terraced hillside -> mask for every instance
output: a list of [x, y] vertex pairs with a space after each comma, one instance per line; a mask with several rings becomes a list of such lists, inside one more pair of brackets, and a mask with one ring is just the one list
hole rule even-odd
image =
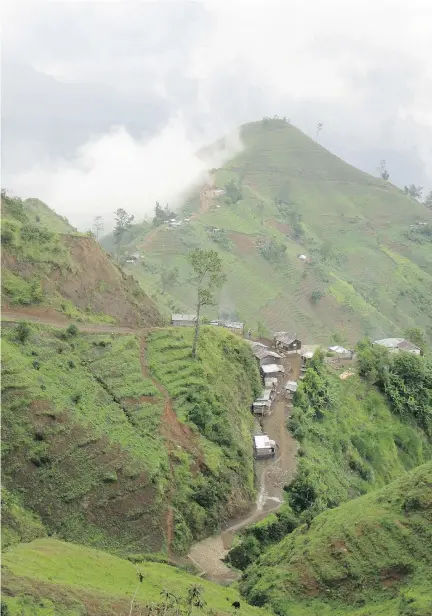
[[[198, 360], [191, 358], [192, 331], [158, 330], [149, 335], [81, 334], [74, 325], [64, 329], [22, 324], [3, 324], [2, 391], [2, 483], [26, 510], [39, 516], [48, 531], [64, 539], [122, 554], [186, 553], [192, 539], [202, 538], [216, 531], [227, 517], [242, 514], [250, 505], [255, 495], [252, 455], [250, 404], [260, 389], [258, 370], [249, 347], [235, 335], [217, 328], [203, 328]], [[22, 536], [19, 527], [10, 536]]]
[[[241, 134], [245, 149], [222, 168], [213, 171], [214, 188], [224, 189], [226, 194], [201, 198], [201, 211], [197, 200], [192, 194], [178, 217], [190, 216], [190, 221], [175, 229], [163, 224], [155, 230], [143, 225], [124, 249], [141, 251], [145, 261], [127, 266], [128, 270], [156, 294], [160, 288], [160, 276], [163, 268], [177, 266], [180, 272], [177, 283], [157, 299], [170, 310], [190, 310], [193, 306], [193, 293], [188, 281], [189, 273], [185, 256], [195, 246], [217, 249], [222, 257], [229, 278], [218, 305], [211, 314], [224, 313], [245, 321], [254, 330], [261, 321], [273, 330], [294, 329], [306, 342], [328, 341], [335, 333], [353, 343], [364, 334], [376, 337], [396, 335], [409, 326], [419, 326], [432, 336], [432, 261], [431, 238], [432, 212], [389, 183], [354, 169], [283, 120], [267, 120], [242, 126]], [[298, 258], [302, 253], [308, 258], [304, 262]]]
[[110, 323], [133, 327], [159, 325], [164, 322], [155, 305], [133, 278], [125, 274], [110, 258], [93, 238], [84, 234], [76, 233], [66, 220], [60, 217], [47, 206], [36, 199], [21, 200], [2, 195], [2, 307], [4, 311], [49, 317], [53, 320], [66, 322], [70, 317], [79, 321]]
[[405, 615], [428, 616], [432, 613], [432, 597], [430, 591], [432, 584], [432, 462], [405, 474], [388, 486], [323, 513], [314, 519], [308, 529], [306, 525], [300, 526], [278, 544], [264, 553], [257, 562], [248, 568], [240, 584], [241, 591], [254, 605], [269, 606], [280, 615], [319, 616], [400, 616]]

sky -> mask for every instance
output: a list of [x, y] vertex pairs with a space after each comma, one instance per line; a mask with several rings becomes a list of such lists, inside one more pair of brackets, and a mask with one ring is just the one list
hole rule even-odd
[[197, 149], [227, 134], [232, 135], [225, 152], [219, 152], [215, 167], [242, 148], [235, 131], [240, 124], [278, 113], [312, 136], [319, 121], [324, 125], [319, 138], [325, 147], [361, 169], [376, 174], [381, 159], [386, 159], [391, 181], [400, 186], [413, 182], [432, 190], [432, 4], [427, 0], [283, 0], [276, 2], [156, 0], [152, 2], [93, 1], [25, 2], [6, 0], [2, 14], [2, 186], [19, 195], [40, 197], [82, 230], [90, 227], [94, 215], [104, 215], [108, 229], [115, 209], [122, 206], [140, 219], [152, 212], [156, 200], [176, 206], [189, 187], [205, 178], [206, 166], [196, 155]]

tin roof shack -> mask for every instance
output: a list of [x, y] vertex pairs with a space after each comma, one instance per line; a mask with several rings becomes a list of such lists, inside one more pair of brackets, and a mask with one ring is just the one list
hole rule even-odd
[[171, 324], [174, 326], [195, 326], [197, 317], [193, 314], [173, 314], [171, 320]]
[[259, 434], [253, 436], [254, 446], [254, 453], [256, 458], [265, 458], [274, 456], [276, 451], [276, 442], [269, 439], [268, 434]]
[[419, 355], [421, 354], [421, 350], [412, 343], [402, 338], [388, 338], [384, 339], [378, 340], [373, 343], [385, 347], [391, 352], [396, 352], [403, 351]]
[[227, 321], [219, 321], [219, 325], [228, 329], [232, 332], [238, 335], [243, 336], [244, 328], [244, 324], [239, 322]]
[[247, 340], [247, 342], [251, 345], [253, 353], [261, 367], [264, 365], [274, 364], [276, 360], [282, 359], [281, 355], [275, 352], [270, 350], [268, 347], [261, 343]]
[[349, 350], [341, 346], [337, 345], [333, 346], [328, 347], [328, 351], [335, 354], [338, 357], [342, 359], [351, 359], [352, 355], [353, 355], [352, 351]]
[[282, 365], [274, 364], [269, 364], [267, 365], [261, 366], [261, 371], [264, 377], [276, 378], [285, 372], [284, 368]]
[[286, 392], [289, 396], [292, 396], [297, 390], [298, 385], [297, 382], [289, 380], [285, 385], [284, 388]]
[[271, 403], [274, 396], [274, 389], [265, 389], [262, 393], [254, 402], [252, 406], [252, 411], [253, 409], [254, 414], [262, 415], [266, 415], [270, 413]]
[[274, 335], [274, 343], [275, 347], [279, 350], [283, 350], [289, 352], [298, 352], [301, 348], [301, 341], [297, 338], [295, 334], [291, 334], [287, 332], [276, 332]]

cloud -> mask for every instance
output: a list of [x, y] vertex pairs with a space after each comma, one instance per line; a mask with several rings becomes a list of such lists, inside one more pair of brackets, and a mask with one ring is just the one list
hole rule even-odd
[[[293, 123], [312, 136], [319, 121], [325, 125], [320, 137], [323, 145], [362, 169], [374, 173], [381, 158], [386, 158], [392, 181], [402, 185], [413, 182], [432, 189], [432, 39], [430, 33], [432, 6], [428, 0], [377, 0], [372, 4], [363, 0], [293, 0], [165, 2], [42, 2], [35, 7], [11, 3], [3, 22], [3, 62], [19, 61], [27, 71], [12, 70], [3, 87], [4, 144], [2, 160], [8, 187], [19, 193], [33, 187], [32, 194], [45, 198], [52, 206], [76, 211], [76, 219], [87, 215], [90, 194], [93, 207], [108, 213], [122, 196], [111, 170], [124, 175], [125, 200], [121, 206], [145, 210], [156, 199], [170, 199], [202, 170], [193, 155], [194, 149], [212, 141], [241, 124], [274, 113], [289, 117]], [[116, 150], [123, 149], [128, 165], [115, 158]], [[148, 173], [135, 171], [141, 160], [148, 166]], [[84, 161], [93, 156], [96, 164], [86, 171]], [[110, 176], [102, 183], [102, 168]]]
[[122, 207], [134, 215], [138, 221], [153, 213], [156, 201], [176, 207], [187, 189], [205, 179], [209, 168], [220, 166], [223, 162], [240, 150], [241, 144], [237, 134], [233, 134], [205, 160], [197, 156], [197, 144], [192, 143], [187, 137], [182, 118], [178, 115], [159, 134], [150, 139], [134, 139], [122, 126], [114, 127], [105, 135], [93, 139], [79, 147], [73, 160], [50, 160], [27, 171], [21, 172], [11, 178], [12, 185], [20, 187], [20, 193], [23, 197], [36, 196], [49, 204], [60, 214], [67, 216], [71, 223], [82, 229], [89, 229], [96, 214], [106, 217], [106, 231], [110, 228], [115, 210]]

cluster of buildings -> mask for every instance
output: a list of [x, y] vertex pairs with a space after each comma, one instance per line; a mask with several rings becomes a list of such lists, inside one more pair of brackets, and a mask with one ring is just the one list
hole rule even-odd
[[403, 351], [418, 355], [421, 355], [421, 350], [415, 345], [409, 341], [405, 339], [401, 338], [384, 338], [386, 339], [376, 340], [373, 344], [382, 346], [386, 348], [391, 352], [398, 352]]
[[[196, 314], [172, 314], [171, 321], [171, 325], [176, 327], [180, 326], [191, 327], [195, 327], [197, 318]], [[244, 324], [240, 322], [231, 321], [227, 320], [212, 320], [209, 325], [223, 327], [238, 335], [243, 336], [244, 332]]]
[[[273, 343], [275, 350], [259, 342], [248, 340], [253, 352], [259, 366], [264, 385], [264, 389], [258, 398], [252, 403], [252, 412], [257, 416], [261, 418], [270, 414], [272, 403], [276, 395], [276, 389], [279, 377], [285, 374], [284, 359], [288, 354], [294, 353], [298, 353], [301, 348], [301, 342], [297, 337], [286, 332], [279, 332], [275, 334]], [[253, 435], [254, 452], [256, 459], [271, 457], [275, 455], [277, 447], [277, 443], [269, 438], [268, 434], [261, 433]], [[294, 381], [289, 381], [284, 385], [284, 390], [289, 399], [296, 390], [298, 384]]]

